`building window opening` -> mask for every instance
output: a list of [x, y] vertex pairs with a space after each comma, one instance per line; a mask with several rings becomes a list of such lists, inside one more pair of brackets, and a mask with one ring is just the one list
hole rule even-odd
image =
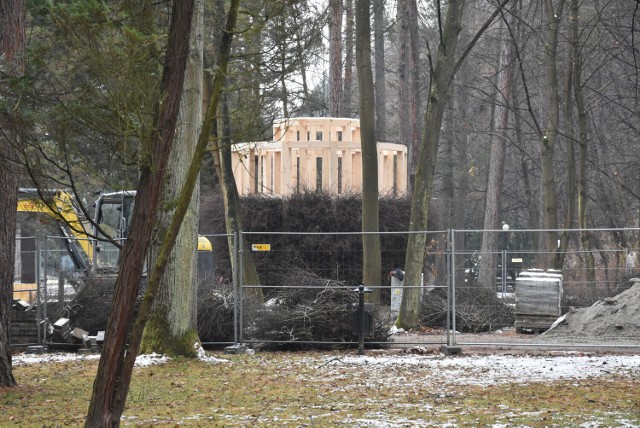
[[254, 177], [254, 193], [259, 193], [259, 156], [255, 155], [257, 156], [254, 156], [254, 169], [253, 173]]
[[394, 196], [397, 196], [398, 190], [398, 163], [397, 154], [394, 154], [393, 159], [393, 183], [392, 192]]
[[343, 138], [342, 136], [342, 134], [343, 136], [342, 131], [337, 131], [337, 139], [340, 143], [341, 142]]
[[260, 185], [260, 193], [264, 193], [265, 182], [264, 182], [266, 177], [264, 175], [265, 168], [264, 167], [264, 156], [261, 156], [260, 159]]
[[300, 159], [299, 155], [296, 159], [296, 192], [299, 193], [300, 191]]
[[338, 167], [337, 186], [337, 192], [338, 194], [342, 194], [342, 176], [343, 168], [342, 161], [342, 157], [338, 157], [337, 161], [338, 163]]
[[316, 157], [316, 191], [321, 191], [322, 189], [323, 182], [322, 181], [322, 167], [323, 161], [322, 157]]
[[296, 140], [299, 141], [300, 141], [300, 131], [298, 131], [300, 130], [296, 131]]
[[321, 131], [316, 131], [316, 140], [318, 141], [322, 141], [323, 139], [323, 132]]

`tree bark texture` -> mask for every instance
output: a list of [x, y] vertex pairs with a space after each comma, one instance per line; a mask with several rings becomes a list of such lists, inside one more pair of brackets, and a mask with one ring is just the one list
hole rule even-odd
[[420, 285], [425, 252], [426, 234], [421, 232], [427, 229], [428, 212], [433, 185], [440, 134], [445, 108], [451, 93], [449, 88], [455, 75], [455, 53], [465, 4], [465, 0], [455, 0], [450, 2], [447, 10], [445, 24], [432, 74], [429, 104], [425, 113], [425, 131], [422, 137], [416, 172], [415, 186], [413, 190], [409, 229], [411, 233], [409, 234], [405, 259], [405, 270], [404, 289], [396, 326], [403, 328], [411, 328], [419, 323], [420, 288], [413, 288]]
[[[161, 280], [141, 345], [141, 353], [155, 353], [173, 356], [196, 356], [197, 328], [197, 285], [196, 281], [198, 222], [198, 185], [196, 187], [168, 261], [165, 274]], [[153, 235], [150, 260], [152, 266], [156, 262], [159, 248], [174, 214], [173, 208], [183, 186], [191, 161], [194, 156], [202, 122], [203, 66], [203, 0], [195, 0], [191, 29], [189, 56], [187, 64], [176, 132], [167, 167], [167, 175], [163, 191], [157, 224]]]
[[400, 118], [400, 143], [407, 145], [408, 169], [408, 180], [409, 192], [413, 187], [417, 166], [419, 149], [421, 138], [421, 131], [419, 78], [420, 74], [419, 49], [418, 16], [416, 0], [399, 0], [397, 4], [397, 16], [399, 27], [398, 31], [399, 49], [399, 65], [398, 74]]
[[[12, 370], [11, 356], [9, 347], [10, 315], [13, 293], [13, 284], [15, 256], [16, 228], [16, 211], [18, 190], [17, 151], [15, 146], [18, 136], [12, 118], [12, 109], [17, 101], [3, 95], [7, 110], [0, 112], [0, 185], [2, 189], [0, 196], [0, 259], [1, 270], [0, 275], [0, 386], [12, 387], [17, 384]], [[25, 20], [25, 8], [22, 0], [0, 0], [0, 70], [4, 69], [0, 77], [2, 86], [11, 84], [11, 80], [24, 76]]]
[[376, 125], [377, 141], [386, 141], [386, 83], [385, 60], [385, 32], [384, 28], [385, 24], [385, 0], [374, 0], [374, 42], [375, 74], [374, 78], [375, 92]]
[[564, 133], [563, 138], [566, 144], [567, 155], [566, 168], [566, 175], [565, 206], [563, 226], [564, 231], [560, 236], [560, 245], [556, 257], [556, 266], [563, 266], [569, 243], [570, 236], [568, 230], [573, 228], [575, 221], [577, 193], [576, 192], [576, 175], [575, 138], [575, 129], [573, 117], [574, 104], [573, 95], [575, 63], [576, 59], [576, 44], [570, 43], [573, 36], [571, 26], [572, 15], [570, 13], [568, 17], [569, 23], [569, 35], [570, 41], [568, 48], [567, 66], [565, 72], [564, 86], [563, 90], [564, 106], [563, 111]]
[[[494, 128], [496, 132], [491, 135], [491, 146], [484, 221], [484, 230], [481, 248], [481, 261], [478, 282], [486, 287], [493, 288], [495, 284], [498, 253], [507, 242], [507, 237], [504, 232], [487, 232], [491, 230], [497, 230], [501, 228], [503, 182], [506, 147], [508, 136], [509, 108], [511, 101], [513, 70], [512, 40], [506, 28], [505, 17], [500, 20], [500, 32], [501, 36], [499, 57], [497, 61], [498, 65], [497, 88], [494, 119], [499, 122]], [[515, 22], [515, 14], [511, 14], [511, 27]]]
[[[255, 286], [260, 284], [259, 276], [250, 250], [248, 242], [242, 242], [242, 252], [242, 266], [235, 266], [235, 257], [236, 247], [233, 234], [243, 230], [243, 213], [241, 201], [237, 188], [232, 168], [231, 139], [231, 125], [228, 98], [228, 92], [222, 93], [222, 122], [223, 134], [220, 140], [222, 144], [218, 147], [218, 157], [220, 176], [223, 194], [223, 201], [226, 213], [225, 218], [228, 237], [228, 244], [233, 271], [235, 275], [241, 272], [238, 284]], [[245, 294], [263, 302], [263, 293], [261, 288], [245, 288]]]
[[131, 380], [131, 373], [125, 365], [125, 355], [135, 360], [138, 348], [127, 347], [133, 321], [133, 311], [142, 275], [142, 271], [157, 216], [159, 202], [176, 125], [189, 47], [189, 38], [193, 8], [193, 0], [184, 0], [173, 4], [165, 64], [162, 78], [161, 89], [162, 98], [158, 104], [155, 123], [156, 128], [149, 143], [150, 157], [142, 169], [129, 237], [123, 247], [111, 313], [107, 325], [106, 336], [95, 381], [85, 426], [89, 427], [104, 426], [118, 426], [125, 403]]
[[[379, 230], [378, 173], [377, 146], [375, 124], [375, 101], [371, 55], [370, 27], [370, 0], [356, 0], [356, 60], [360, 93], [360, 121], [362, 153], [362, 172], [363, 176], [362, 195], [363, 269], [363, 285], [377, 287], [382, 285], [381, 254], [381, 248]], [[375, 288], [369, 299], [373, 303], [380, 303], [380, 288]]]
[[410, 84], [409, 76], [410, 72], [409, 56], [411, 40], [409, 36], [409, 13], [408, 0], [397, 0], [397, 33], [399, 50], [398, 57], [398, 114], [401, 119], [399, 125], [399, 142], [407, 147], [407, 179], [408, 192], [412, 191], [414, 186], [416, 166], [416, 159], [417, 155], [416, 150], [411, 141], [411, 121], [406, 119], [410, 117], [410, 104], [409, 100]]
[[[592, 248], [590, 234], [586, 229], [588, 228], [587, 215], [587, 199], [588, 195], [587, 178], [587, 160], [588, 138], [587, 116], [582, 85], [582, 56], [579, 47], [580, 4], [579, 0], [571, 0], [570, 7], [570, 42], [573, 46], [574, 53], [573, 72], [574, 77], [573, 84], [577, 113], [579, 150], [577, 170], [578, 216], [578, 227], [582, 230], [580, 236], [581, 244], [584, 251]], [[585, 251], [585, 263], [586, 275], [588, 284], [595, 284], [595, 261], [592, 251]]]
[[544, 0], [545, 48], [546, 78], [547, 120], [546, 128], [542, 137], [541, 158], [544, 216], [543, 227], [549, 231], [545, 233], [545, 250], [547, 254], [543, 267], [548, 268], [556, 267], [555, 252], [557, 245], [557, 235], [558, 221], [556, 184], [554, 166], [554, 156], [559, 127], [559, 105], [557, 59], [559, 24], [565, 0], [559, 0], [555, 8], [552, 0]]
[[328, 18], [329, 38], [329, 117], [340, 117], [341, 114], [340, 107], [342, 99], [341, 92], [342, 94], [342, 15], [343, 11], [342, 4], [342, 0], [329, 0]]
[[[206, 112], [196, 148], [195, 154], [190, 164], [183, 188], [176, 204], [176, 211], [159, 252], [157, 261], [152, 268], [143, 300], [141, 304], [131, 332], [128, 351], [118, 373], [122, 386], [119, 391], [119, 402], [123, 407], [131, 380], [131, 375], [144, 330], [159, 283], [164, 271], [170, 253], [177, 237], [181, 224], [188, 209], [190, 199], [196, 186], [201, 165], [209, 140], [210, 135], [227, 70], [228, 61], [232, 38], [236, 24], [239, 5], [239, 0], [232, 0], [230, 7], [224, 33], [220, 39], [219, 59]], [[100, 425], [100, 420], [93, 424], [87, 418], [87, 425]], [[181, 35], [186, 39], [189, 32], [187, 27], [187, 32]], [[189, 22], [185, 16], [180, 22]], [[118, 420], [113, 419], [113, 424], [118, 425]], [[122, 408], [118, 409], [121, 415]], [[174, 33], [170, 29], [170, 34]]]
[[354, 7], [353, 0], [345, 0], [345, 16], [346, 20], [345, 33], [345, 50], [344, 73], [342, 97], [342, 105], [340, 109], [341, 115], [345, 117], [353, 117], [354, 113], [352, 106], [353, 88], [354, 45]]

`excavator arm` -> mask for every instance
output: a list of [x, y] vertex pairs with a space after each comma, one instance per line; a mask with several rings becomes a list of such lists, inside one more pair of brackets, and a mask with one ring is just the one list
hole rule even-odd
[[70, 254], [77, 268], [86, 270], [90, 268], [93, 258], [93, 246], [88, 232], [89, 228], [89, 223], [79, 207], [74, 197], [66, 191], [60, 190], [45, 190], [40, 192], [36, 189], [19, 189], [17, 211], [22, 212], [43, 213], [55, 219], [63, 236], [67, 238], [65, 241]]

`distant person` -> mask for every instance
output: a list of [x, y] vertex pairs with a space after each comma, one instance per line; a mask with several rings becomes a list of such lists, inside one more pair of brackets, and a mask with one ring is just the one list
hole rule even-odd
[[401, 268], [397, 268], [389, 273], [389, 278], [393, 276], [394, 277], [396, 277], [399, 281], [403, 281], [404, 277], [404, 273]]
[[626, 267], [626, 271], [627, 273], [631, 273], [636, 267], [637, 263], [637, 254], [629, 248], [627, 248], [627, 252], [625, 261]]

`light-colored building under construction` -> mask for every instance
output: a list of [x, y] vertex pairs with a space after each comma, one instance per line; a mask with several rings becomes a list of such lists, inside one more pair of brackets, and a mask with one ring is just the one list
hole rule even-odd
[[[360, 119], [300, 117], [275, 121], [273, 125], [273, 140], [269, 141], [235, 144], [232, 155], [234, 176], [238, 190], [241, 195], [256, 193], [278, 196], [283, 196], [306, 190], [331, 192], [337, 194], [360, 193], [362, 188], [362, 159], [360, 125]], [[407, 162], [406, 149], [404, 145], [377, 141], [378, 163], [378, 186], [380, 194], [402, 195], [406, 192]]]

